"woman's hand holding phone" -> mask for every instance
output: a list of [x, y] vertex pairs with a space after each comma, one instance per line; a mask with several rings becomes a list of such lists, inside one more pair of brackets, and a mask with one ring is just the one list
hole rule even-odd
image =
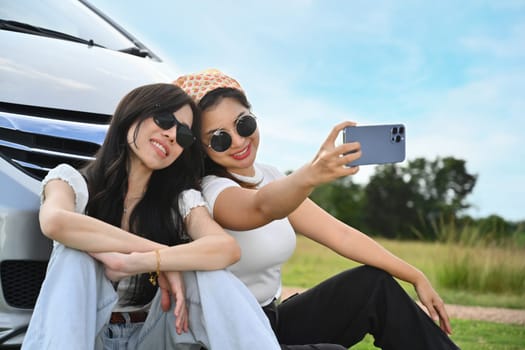
[[340, 134], [345, 128], [355, 126], [355, 122], [346, 121], [334, 126], [312, 161], [307, 165], [311, 183], [314, 186], [329, 182], [342, 177], [353, 175], [359, 171], [359, 167], [346, 167], [348, 163], [355, 161], [361, 157], [361, 151], [359, 142], [346, 143], [336, 146], [336, 141]]

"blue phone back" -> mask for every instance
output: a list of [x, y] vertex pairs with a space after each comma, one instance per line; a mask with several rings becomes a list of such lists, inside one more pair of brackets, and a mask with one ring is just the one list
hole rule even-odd
[[403, 162], [405, 158], [406, 130], [404, 124], [384, 124], [382, 125], [371, 125], [348, 127], [343, 130], [343, 140], [345, 143], [359, 141], [361, 145], [362, 156], [355, 161], [348, 164], [350, 166]]

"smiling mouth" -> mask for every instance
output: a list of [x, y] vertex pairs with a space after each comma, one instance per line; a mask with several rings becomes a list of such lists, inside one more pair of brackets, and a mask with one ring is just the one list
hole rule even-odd
[[165, 147], [161, 144], [157, 142], [152, 140], [151, 143], [153, 146], [160, 150], [163, 154], [167, 156], [168, 154], [168, 153]]
[[249, 145], [241, 151], [232, 155], [233, 158], [239, 160], [246, 158], [250, 153], [251, 147], [251, 145]]

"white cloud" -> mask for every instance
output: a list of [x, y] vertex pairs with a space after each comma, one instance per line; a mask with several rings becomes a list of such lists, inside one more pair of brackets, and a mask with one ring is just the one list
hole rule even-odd
[[472, 82], [461, 87], [433, 95], [435, 102], [428, 105], [428, 111], [419, 118], [411, 122], [413, 133], [408, 126], [409, 158], [421, 156], [432, 159], [436, 156], [451, 156], [467, 160], [467, 170], [480, 175], [472, 197], [479, 207], [478, 215], [487, 215], [491, 213], [497, 213], [510, 219], [524, 219], [525, 213], [522, 209], [523, 196], [519, 195], [525, 181], [525, 149], [522, 145], [523, 133], [525, 129], [524, 104], [520, 91], [525, 91], [525, 83], [520, 75], [515, 76], [503, 75]]
[[462, 38], [460, 41], [466, 49], [471, 50], [477, 53], [481, 53], [491, 55], [498, 57], [517, 59], [522, 59], [525, 55], [525, 23], [519, 23], [511, 27], [508, 34], [502, 33], [499, 37], [489, 36], [471, 36]]

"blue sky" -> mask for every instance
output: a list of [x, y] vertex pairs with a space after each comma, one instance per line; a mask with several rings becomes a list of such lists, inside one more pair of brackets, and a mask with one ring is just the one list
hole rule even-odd
[[[97, 6], [137, 36], [181, 73], [193, 72], [212, 67], [220, 69], [237, 78], [246, 91], [259, 120], [262, 136], [258, 160], [275, 165], [283, 171], [297, 168], [311, 159], [334, 124], [347, 119], [363, 124], [404, 123], [407, 129], [407, 158], [424, 157], [428, 159], [450, 156], [466, 160], [468, 171], [479, 175], [474, 192], [469, 198], [474, 207], [469, 213], [477, 217], [497, 214], [509, 220], [525, 220], [525, 0], [479, 1], [412, 1], [274, 0], [257, 1], [209, 0], [192, 1], [90, 0]], [[354, 178], [364, 184], [375, 166], [364, 166]]]

